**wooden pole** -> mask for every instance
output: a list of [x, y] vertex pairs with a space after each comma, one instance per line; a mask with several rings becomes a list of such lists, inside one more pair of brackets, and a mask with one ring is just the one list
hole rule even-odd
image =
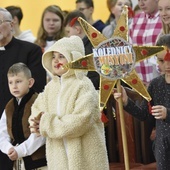
[[[122, 138], [123, 148], [124, 156], [125, 170], [129, 170], [130, 169], [129, 166], [129, 158], [128, 154], [127, 141], [126, 133], [125, 124], [124, 118], [123, 107], [122, 98], [119, 98], [118, 101], [119, 112], [120, 118], [120, 122], [121, 130]], [[121, 93], [121, 87], [120, 80], [118, 80], [117, 83], [117, 92], [120, 93]]]

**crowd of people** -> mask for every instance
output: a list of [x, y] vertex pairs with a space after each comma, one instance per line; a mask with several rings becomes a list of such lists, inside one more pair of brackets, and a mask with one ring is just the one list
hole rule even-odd
[[170, 170], [170, 103], [169, 99], [170, 87], [170, 82], [169, 78], [170, 70], [170, 0], [138, 0], [138, 4], [134, 8], [131, 0], [107, 0], [107, 4], [110, 14], [106, 22], [100, 19], [94, 20], [93, 13], [95, 9], [93, 0], [75, 0], [75, 10], [71, 11], [64, 11], [59, 5], [50, 5], [45, 8], [42, 14], [41, 21], [37, 35], [33, 35], [31, 30], [22, 31], [20, 27], [23, 17], [23, 13], [21, 7], [12, 5], [5, 8], [0, 8], [0, 79], [0, 170], [56, 170], [61, 170], [65, 169], [74, 170], [87, 170], [91, 169], [102, 170], [109, 170], [109, 163], [111, 159], [108, 154], [107, 140], [104, 123], [101, 120], [101, 114], [98, 106], [100, 83], [100, 77], [98, 73], [93, 71], [80, 71], [63, 69], [62, 65], [82, 57], [92, 52], [93, 47], [77, 19], [81, 17], [99, 31], [107, 38], [112, 37], [124, 5], [128, 6], [131, 13], [128, 23], [129, 27], [129, 43], [134, 45], [165, 46], [167, 49], [153, 57], [136, 64], [134, 68], [143, 82], [152, 98], [149, 108], [145, 99], [140, 103], [135, 103], [126, 92], [126, 88], [122, 87], [122, 93], [112, 92], [115, 100], [121, 97], [123, 102], [124, 108], [133, 117], [145, 122], [145, 128], [147, 140], [150, 149], [149, 154], [153, 155], [152, 161], [156, 161], [158, 170]]

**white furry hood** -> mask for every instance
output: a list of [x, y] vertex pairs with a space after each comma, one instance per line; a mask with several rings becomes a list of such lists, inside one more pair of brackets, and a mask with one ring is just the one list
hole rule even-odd
[[[55, 52], [53, 51], [58, 52], [65, 56], [68, 61], [69, 62], [70, 62], [85, 56], [85, 53], [84, 46], [83, 42], [80, 37], [76, 36], [72, 36], [70, 37], [65, 37], [59, 40], [53, 45], [43, 54], [42, 58], [42, 62], [43, 66], [52, 78], [53, 77], [54, 77], [51, 64], [52, 62], [52, 53]], [[70, 75], [75, 74], [77, 78], [81, 78], [88, 73], [86, 71], [78, 70], [69, 70], [69, 71], [64, 74], [66, 75]]]

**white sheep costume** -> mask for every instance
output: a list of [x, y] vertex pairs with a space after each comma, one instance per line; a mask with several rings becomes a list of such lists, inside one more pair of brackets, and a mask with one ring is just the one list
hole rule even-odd
[[51, 64], [52, 60], [52, 52], [55, 51], [64, 55], [69, 62], [84, 56], [84, 48], [82, 40], [76, 36], [72, 36], [69, 38], [63, 38], [58, 41], [43, 54], [42, 64], [47, 71], [52, 76], [52, 80], [46, 85], [44, 92], [40, 93], [32, 107], [32, 114], [30, 118], [33, 118], [43, 111], [44, 113], [41, 118], [40, 125], [40, 134], [46, 137], [46, 151], [48, 170], [109, 170], [108, 160], [105, 142], [104, 127], [100, 119], [101, 115], [99, 109], [98, 102], [99, 96], [89, 78], [87, 78], [83, 71], [79, 71], [69, 70], [60, 77], [56, 76], [52, 75]]

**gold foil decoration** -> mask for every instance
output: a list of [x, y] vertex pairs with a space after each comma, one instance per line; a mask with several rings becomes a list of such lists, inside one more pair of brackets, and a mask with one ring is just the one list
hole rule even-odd
[[128, 11], [127, 6], [125, 6], [123, 11], [122, 12], [120, 17], [117, 23], [117, 25], [114, 31], [114, 35], [113, 33], [112, 37], [120, 37], [127, 41], [128, 41]]
[[[116, 84], [118, 79], [122, 80], [123, 82], [127, 84], [149, 102], [151, 100], [151, 98], [145, 87], [135, 71], [134, 67], [135, 63], [143, 60], [160, 52], [165, 49], [164, 47], [156, 46], [134, 46], [129, 44], [128, 42], [126, 43], [122, 42], [128, 40], [128, 10], [126, 5], [121, 15], [111, 39], [108, 39], [102, 34], [87, 22], [81, 18], [79, 16], [78, 20], [92, 44], [97, 50], [107, 50], [108, 46], [106, 45], [113, 41], [113, 50], [115, 44], [119, 44], [118, 47], [122, 48], [127, 45], [128, 47], [132, 46], [133, 50], [133, 52], [136, 55], [134, 60], [135, 60], [133, 64], [129, 63], [131, 64], [126, 63], [128, 68], [133, 66], [133, 69], [130, 70], [128, 74], [119, 78], [107, 78], [107, 76], [103, 76], [96, 66], [97, 65], [99, 61], [97, 61], [97, 64], [95, 63], [97, 59], [94, 54], [94, 51], [93, 53], [83, 57], [82, 58], [67, 64], [67, 65], [63, 66], [70, 69], [77, 69], [93, 71], [97, 71], [100, 75], [100, 97], [99, 106], [101, 111], [102, 111], [104, 107], [105, 107], [110, 95], [112, 94], [113, 89]], [[114, 65], [112, 60], [112, 67], [115, 69], [118, 65]], [[104, 65], [107, 69], [106, 68], [109, 73], [109, 69], [108, 65]], [[104, 57], [107, 58], [111, 56], [107, 55], [107, 53]], [[116, 73], [116, 71], [121, 71], [119, 70], [115, 70]], [[118, 56], [122, 56], [117, 54], [116, 54]], [[100, 61], [100, 56], [99, 59]], [[125, 68], [124, 66], [123, 69]]]

